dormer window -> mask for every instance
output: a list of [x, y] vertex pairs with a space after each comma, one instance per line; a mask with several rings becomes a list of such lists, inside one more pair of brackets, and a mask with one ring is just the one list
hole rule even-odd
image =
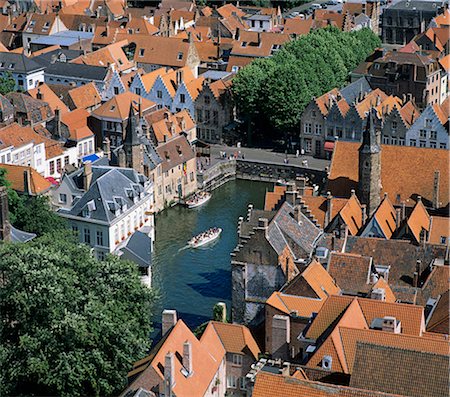
[[144, 55], [145, 49], [141, 48], [140, 50], [139, 48], [139, 57], [143, 57]]
[[241, 47], [243, 48], [247, 47], [247, 45], [248, 43], [244, 41], [244, 42], [241, 43]]
[[183, 52], [179, 52], [177, 56], [177, 60], [182, 60], [183, 58]]
[[14, 69], [15, 65], [16, 64], [13, 63], [9, 64], [9, 69]]

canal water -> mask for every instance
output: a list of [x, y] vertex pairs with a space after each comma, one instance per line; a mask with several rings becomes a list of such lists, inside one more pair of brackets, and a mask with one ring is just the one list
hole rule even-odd
[[[226, 302], [229, 314], [231, 294], [231, 273], [230, 254], [237, 245], [237, 223], [239, 216], [246, 216], [247, 206], [251, 203], [257, 208], [263, 208], [265, 192], [272, 184], [238, 180], [227, 183], [214, 191], [211, 199], [203, 206], [192, 210], [181, 206], [173, 207], [156, 216], [156, 231], [154, 251], [152, 261], [152, 282], [160, 297], [154, 312], [154, 324], [156, 329], [160, 328], [161, 314], [163, 309], [176, 309], [180, 318], [192, 329], [211, 318], [213, 306], [220, 301]], [[223, 228], [220, 239], [208, 246], [197, 249], [186, 248], [187, 241], [193, 236], [213, 226]]]

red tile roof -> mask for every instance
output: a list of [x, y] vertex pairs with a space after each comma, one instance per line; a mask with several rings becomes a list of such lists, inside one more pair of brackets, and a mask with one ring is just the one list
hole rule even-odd
[[24, 176], [24, 172], [28, 172], [31, 191], [29, 192], [31, 195], [35, 195], [42, 194], [46, 192], [51, 188], [52, 184], [48, 181], [34, 169], [32, 167], [15, 165], [0, 164], [0, 168], [6, 169], [7, 173], [6, 178], [11, 184], [11, 188], [16, 191], [20, 193], [24, 193], [26, 191], [25, 187]]
[[[431, 201], [433, 197], [433, 189], [434, 171], [440, 171], [440, 180], [439, 197], [440, 207], [445, 207], [449, 201], [449, 170], [446, 165], [448, 161], [448, 152], [444, 150], [401, 146], [381, 145], [381, 179], [382, 189], [379, 193], [387, 192], [394, 202], [397, 202], [397, 196], [409, 206], [414, 205], [414, 197], [419, 194], [425, 199]], [[361, 144], [354, 142], [337, 141], [334, 148], [328, 184], [328, 189], [337, 197], [348, 197], [352, 189], [358, 189], [358, 150]]]

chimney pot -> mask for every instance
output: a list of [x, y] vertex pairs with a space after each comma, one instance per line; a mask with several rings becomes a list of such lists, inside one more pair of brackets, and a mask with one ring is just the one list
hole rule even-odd
[[162, 336], [165, 336], [170, 329], [177, 323], [177, 314], [176, 310], [173, 310], [165, 309], [162, 314]]
[[164, 373], [165, 391], [165, 395], [166, 397], [170, 397], [174, 394], [172, 394], [172, 390], [174, 383], [175, 368], [174, 353], [170, 352], [168, 352], [165, 357]]
[[187, 372], [190, 374], [192, 373], [192, 345], [190, 341], [186, 341], [183, 345], [183, 365]]

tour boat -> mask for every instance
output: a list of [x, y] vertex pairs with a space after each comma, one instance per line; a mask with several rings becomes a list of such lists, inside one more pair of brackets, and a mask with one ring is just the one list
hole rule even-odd
[[211, 194], [207, 192], [201, 192], [197, 194], [196, 194], [191, 198], [186, 201], [186, 204], [189, 209], [192, 209], [200, 206], [204, 204], [211, 199]]
[[197, 248], [203, 246], [212, 242], [216, 240], [220, 235], [223, 229], [219, 228], [215, 227], [216, 228], [211, 228], [204, 232], [192, 238], [188, 243], [188, 245], [192, 248]]

